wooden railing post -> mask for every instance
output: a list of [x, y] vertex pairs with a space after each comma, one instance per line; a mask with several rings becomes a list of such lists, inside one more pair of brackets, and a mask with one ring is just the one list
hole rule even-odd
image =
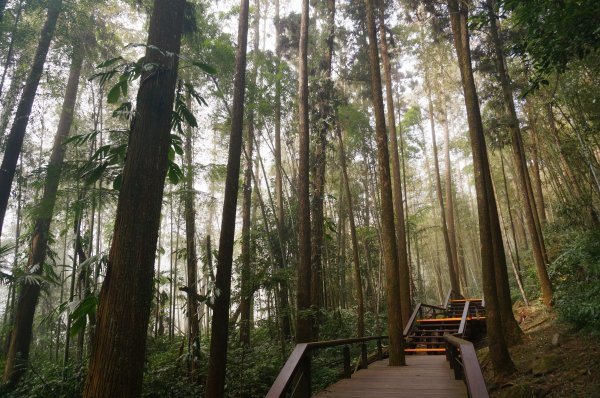
[[450, 348], [451, 368], [453, 369], [455, 378], [457, 380], [461, 380], [462, 378], [461, 365], [458, 361], [458, 352], [457, 348], [451, 345]]
[[362, 343], [361, 346], [361, 368], [363, 369], [367, 369], [368, 367], [367, 351], [367, 347], [366, 343]]
[[293, 397], [305, 398], [309, 398], [312, 394], [311, 375], [311, 354], [309, 353], [301, 359], [299, 366], [299, 378], [297, 386], [295, 392], [291, 393]]
[[381, 338], [378, 338], [377, 341], [377, 358], [378, 360], [382, 360], [383, 358], [383, 350]]
[[350, 349], [348, 345], [343, 346], [343, 360], [344, 370], [343, 374], [344, 378], [350, 378], [351, 376], [351, 372], [350, 353]]

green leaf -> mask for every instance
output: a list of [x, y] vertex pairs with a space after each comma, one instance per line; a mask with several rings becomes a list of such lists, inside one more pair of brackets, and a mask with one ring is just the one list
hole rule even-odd
[[119, 57], [113, 58], [105, 61], [97, 65], [96, 68], [104, 68], [114, 64], [115, 63], [123, 59], [120, 55]]
[[168, 175], [169, 181], [173, 184], [178, 184], [184, 177], [184, 175], [181, 169], [177, 164], [170, 160], [169, 159], [168, 166]]
[[210, 75], [216, 75], [217, 71], [217, 69], [205, 63], [197, 61], [193, 61], [192, 64], [196, 66], [206, 73]]
[[95, 183], [102, 175], [108, 166], [108, 162], [105, 162], [100, 165], [94, 168], [83, 176], [87, 185], [91, 185]]
[[114, 180], [113, 183], [113, 189], [119, 191], [122, 185], [122, 173], [118, 175], [117, 175]]
[[120, 97], [121, 91], [121, 86], [124, 82], [120, 82], [113, 86], [107, 95], [107, 102], [110, 104], [116, 104], [118, 101]]
[[197, 121], [195, 117], [186, 106], [182, 106], [179, 110], [188, 125], [192, 127], [197, 127]]
[[132, 105], [131, 102], [124, 102], [117, 108], [113, 111], [112, 116], [116, 118], [121, 117], [124, 119], [128, 120], [131, 116]]
[[95, 315], [98, 304], [98, 299], [94, 294], [90, 294], [83, 299], [83, 300], [79, 302], [71, 315], [72, 323], [70, 331], [71, 335], [75, 335], [82, 331], [86, 323], [87, 317]]

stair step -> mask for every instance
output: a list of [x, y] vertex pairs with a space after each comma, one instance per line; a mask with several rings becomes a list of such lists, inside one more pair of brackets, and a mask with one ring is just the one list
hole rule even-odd
[[443, 339], [444, 335], [442, 334], [435, 335], [427, 334], [420, 335], [416, 334], [412, 334], [407, 336], [407, 337], [412, 338], [436, 338]]
[[458, 328], [450, 329], [433, 329], [428, 328], [424, 329], [416, 329], [413, 331], [414, 333], [421, 332], [425, 332], [429, 333], [433, 332], [446, 333], [451, 333], [449, 334], [456, 333], [458, 330]]
[[446, 344], [445, 341], [411, 341], [409, 342], [406, 343], [410, 345], [421, 346], [441, 346]]
[[443, 353], [447, 350], [444, 348], [408, 348], [404, 350], [406, 351], [404, 352], [413, 353], [422, 353], [432, 352]]
[[460, 299], [450, 300], [450, 303], [464, 303], [467, 301], [476, 302], [480, 302], [483, 300], [479, 298], [470, 298], [468, 299]]

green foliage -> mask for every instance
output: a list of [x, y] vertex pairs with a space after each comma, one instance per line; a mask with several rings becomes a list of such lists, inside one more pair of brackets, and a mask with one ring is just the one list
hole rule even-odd
[[561, 255], [552, 262], [550, 271], [554, 283], [555, 293], [554, 298], [557, 311], [562, 318], [572, 323], [577, 327], [596, 331], [600, 330], [600, 244], [600, 230], [586, 232], [575, 232], [563, 233], [562, 240], [565, 244]]
[[[89, 80], [97, 80], [101, 86], [109, 85], [116, 77], [116, 82], [109, 90], [107, 94], [107, 103], [118, 105], [114, 110], [111, 116], [132, 122], [135, 111], [131, 102], [127, 100], [130, 83], [140, 78], [142, 72], [157, 70], [161, 66], [145, 62], [145, 56], [134, 62], [125, 60], [121, 55], [101, 63], [96, 67], [99, 71], [92, 75]], [[183, 155], [182, 141], [179, 136], [184, 134], [183, 126], [198, 127], [197, 120], [185, 100], [185, 96], [192, 98], [201, 106], [207, 104], [203, 97], [198, 93], [192, 84], [180, 82], [175, 99], [175, 104], [171, 120], [171, 128], [178, 134], [171, 134], [171, 145], [168, 156], [168, 166], [167, 175], [170, 182], [175, 185], [184, 178], [184, 173], [175, 161], [175, 154]], [[113, 189], [119, 190], [122, 183], [122, 169], [127, 153], [128, 141], [104, 145], [97, 149], [86, 163], [80, 168], [80, 174], [87, 185], [92, 185], [101, 178], [107, 178], [112, 181]], [[83, 145], [96, 138], [100, 131], [94, 131], [89, 133], [72, 137], [66, 142], [76, 145]], [[215, 74], [217, 70], [206, 63], [192, 60], [192, 65], [209, 75]], [[137, 44], [132, 47], [142, 46], [163, 53], [160, 49]], [[115, 132], [129, 134], [130, 130], [119, 130]], [[125, 101], [118, 104], [122, 97]]]
[[596, 0], [572, 0], [556, 1], [534, 0], [523, 1], [519, 0], [505, 0], [501, 3], [505, 10], [509, 11], [514, 25], [522, 30], [519, 41], [515, 49], [517, 53], [525, 57], [537, 73], [532, 82], [535, 89], [541, 84], [548, 84], [547, 76], [553, 72], [563, 73], [568, 67], [571, 61], [584, 58], [589, 54], [596, 51], [600, 48], [600, 29], [598, 23], [600, 16], [600, 3]]
[[[188, 378], [187, 371], [186, 354], [182, 352], [186, 342], [180, 338], [170, 341], [166, 337], [162, 336], [149, 341], [147, 352], [147, 363], [145, 369], [142, 397], [147, 398], [180, 397], [202, 396], [202, 389], [201, 385], [191, 383]], [[206, 345], [201, 345], [201, 368], [199, 372], [201, 380], [206, 372]]]
[[[230, 350], [228, 354], [226, 394], [230, 396], [264, 397], [287, 358], [283, 358], [279, 350], [272, 328], [268, 328], [268, 322], [261, 322], [258, 328], [254, 329], [252, 333], [253, 343], [248, 347], [241, 346], [236, 342], [230, 342]], [[237, 334], [233, 334], [232, 339], [237, 339]]]
[[[61, 362], [49, 357], [42, 358], [36, 357], [30, 359], [29, 368], [24, 379], [20, 382], [15, 390], [10, 392], [5, 392], [1, 397], [8, 398], [45, 398], [49, 397], [60, 398], [69, 398], [81, 396], [85, 379], [85, 368], [81, 368], [77, 365], [67, 365], [65, 370]], [[70, 376], [63, 378], [63, 373]]]

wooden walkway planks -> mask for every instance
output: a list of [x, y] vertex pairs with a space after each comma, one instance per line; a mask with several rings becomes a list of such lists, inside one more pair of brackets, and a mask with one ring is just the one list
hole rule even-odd
[[389, 367], [387, 360], [376, 362], [370, 365], [368, 369], [360, 370], [349, 379], [344, 379], [313, 396], [320, 398], [364, 398], [373, 397], [384, 398], [388, 397], [403, 398], [450, 398], [467, 397], [467, 390], [463, 381], [454, 379], [454, 375], [443, 355], [406, 355], [407, 367]]

